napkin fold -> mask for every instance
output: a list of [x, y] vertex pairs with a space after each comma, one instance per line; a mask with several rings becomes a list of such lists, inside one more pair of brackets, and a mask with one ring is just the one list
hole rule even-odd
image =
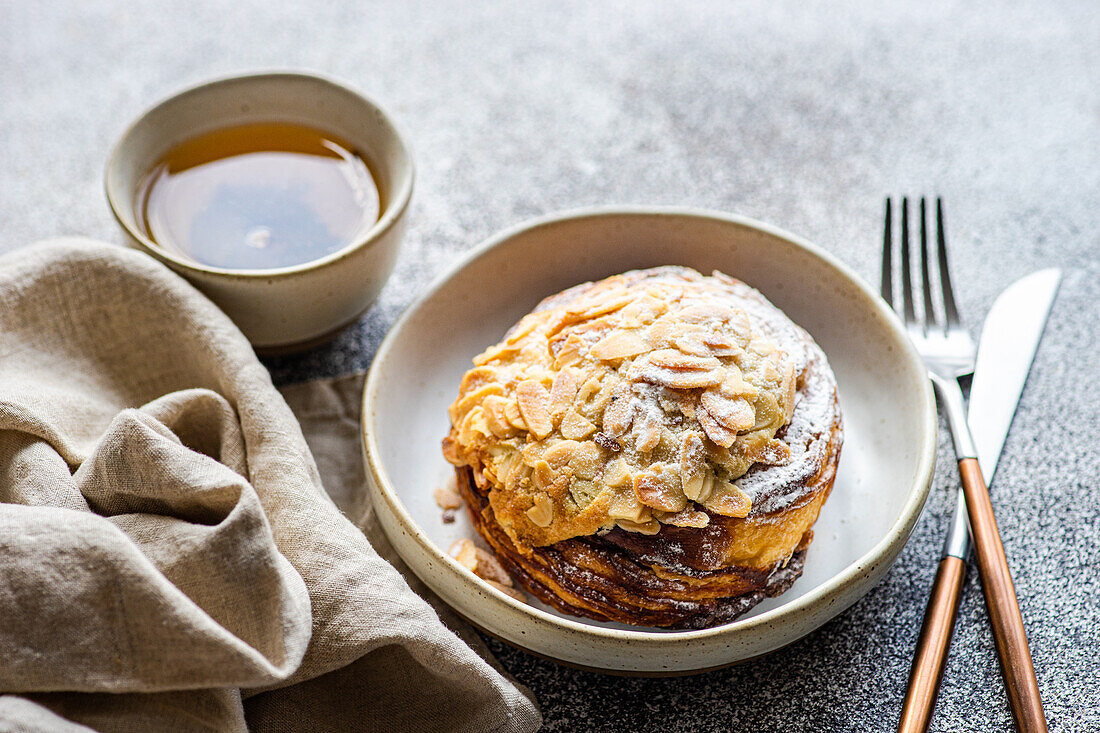
[[[0, 728], [35, 730], [365, 730], [530, 731], [541, 721], [530, 696], [455, 635], [329, 498], [298, 421], [235, 325], [198, 291], [147, 255], [91, 240], [65, 239], [39, 244], [0, 258], [0, 694]], [[382, 543], [354, 476], [331, 432], [333, 424], [351, 425], [317, 410], [318, 401], [331, 400], [348, 386], [289, 390], [314, 422], [345, 509]], [[440, 611], [461, 633], [469, 632], [444, 609]]]

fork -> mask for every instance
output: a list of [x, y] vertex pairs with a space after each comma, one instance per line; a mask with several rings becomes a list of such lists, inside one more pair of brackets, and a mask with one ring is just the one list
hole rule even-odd
[[983, 588], [1008, 697], [1018, 731], [1047, 731], [1036, 675], [1009, 567], [968, 424], [959, 378], [973, 373], [977, 349], [957, 312], [947, 259], [942, 200], [936, 199], [936, 252], [942, 319], [937, 317], [931, 275], [926, 199], [920, 198], [920, 284], [922, 306], [918, 312], [912, 275], [908, 200], [901, 201], [901, 304], [895, 307], [893, 288], [892, 203], [886, 200], [881, 289], [882, 298], [902, 316], [909, 336], [925, 363], [949, 425], [955, 449], [962, 487], [918, 640], [898, 731], [927, 731], [934, 708], [965, 578], [969, 544], [966, 529], [968, 519]]

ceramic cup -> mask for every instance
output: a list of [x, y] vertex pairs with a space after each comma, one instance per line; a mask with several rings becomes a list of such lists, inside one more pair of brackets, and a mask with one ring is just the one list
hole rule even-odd
[[[292, 351], [320, 343], [357, 319], [374, 301], [394, 267], [413, 186], [414, 168], [407, 148], [390, 117], [375, 102], [341, 83], [312, 74], [283, 72], [254, 74], [221, 79], [188, 89], [152, 107], [127, 129], [109, 157], [105, 177], [106, 194], [111, 207], [131, 245], [150, 254], [194, 284], [229, 315], [256, 348], [267, 351]], [[140, 222], [139, 188], [153, 165], [171, 149], [188, 139], [220, 128], [263, 122], [297, 123], [326, 131], [347, 141], [368, 164], [383, 194], [380, 218], [349, 245], [330, 255], [295, 266], [261, 270], [228, 269], [203, 265], [158, 245], [148, 236]]]

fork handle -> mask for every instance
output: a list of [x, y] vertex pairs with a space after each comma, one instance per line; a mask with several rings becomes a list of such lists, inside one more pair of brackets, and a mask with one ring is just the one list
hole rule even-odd
[[976, 458], [962, 458], [958, 465], [964, 491], [981, 581], [1008, 696], [1017, 729], [1028, 733], [1048, 731], [1027, 638], [1007, 560], [993, 511], [988, 490]]
[[957, 611], [966, 577], [967, 565], [966, 560], [950, 555], [945, 555], [939, 564], [926, 610], [911, 671], [898, 729], [899, 733], [923, 733], [930, 725], [953, 633]]

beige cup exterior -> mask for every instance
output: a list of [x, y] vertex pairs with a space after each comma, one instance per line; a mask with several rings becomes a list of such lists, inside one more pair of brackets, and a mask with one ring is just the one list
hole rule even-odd
[[[361, 94], [337, 82], [310, 74], [285, 72], [232, 77], [192, 88], [168, 99], [146, 112], [125, 132], [109, 158], [105, 179], [108, 200], [131, 245], [148, 253], [190, 281], [224, 310], [258, 349], [280, 349], [319, 340], [354, 321], [373, 303], [394, 268], [413, 186], [414, 170], [411, 158], [399, 132], [381, 108]], [[155, 162], [175, 146], [188, 139], [221, 128], [260, 122], [285, 122], [315, 127], [344, 139], [365, 158], [381, 189], [383, 207], [379, 220], [350, 246], [320, 259], [290, 267], [266, 270], [231, 270], [203, 265], [159, 247], [144, 233], [138, 208], [138, 189]]]

